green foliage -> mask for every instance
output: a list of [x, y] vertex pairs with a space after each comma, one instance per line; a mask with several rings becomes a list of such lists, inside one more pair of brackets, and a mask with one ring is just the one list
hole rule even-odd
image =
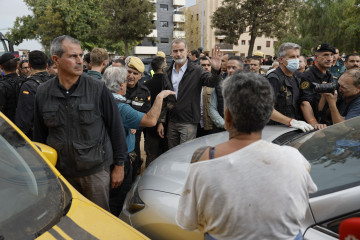
[[219, 7], [214, 13], [212, 17], [212, 28], [218, 28], [217, 35], [224, 35], [227, 37], [223, 40], [228, 43], [237, 45], [241, 34], [248, 32], [251, 37], [248, 55], [252, 55], [255, 39], [258, 37], [264, 35], [270, 37], [276, 37], [284, 33], [287, 29], [286, 21], [290, 19], [289, 12], [290, 7], [299, 2], [298, 0], [245, 0], [241, 1], [237, 0], [223, 0], [223, 6]]
[[308, 55], [314, 54], [313, 49], [318, 45], [322, 43], [329, 43], [338, 48], [340, 52], [351, 53], [354, 51], [359, 51], [360, 45], [360, 11], [359, 0], [307, 0], [302, 2], [300, 7], [296, 8], [295, 21], [294, 23], [296, 31], [290, 32], [282, 35], [279, 39], [278, 45], [289, 41], [297, 43], [302, 46], [302, 53]]
[[149, 34], [150, 34], [154, 25], [152, 21], [153, 17], [154, 19], [155, 5], [151, 3], [147, 0], [104, 0], [102, 3], [102, 9], [104, 10], [104, 14], [109, 17], [107, 17], [108, 21], [102, 28], [102, 32], [104, 35], [104, 37], [114, 43], [121, 41], [124, 42], [124, 48], [125, 54], [127, 57], [128, 53], [129, 45], [132, 46], [136, 45], [142, 40]]
[[155, 8], [153, 4], [146, 0], [52, 0], [24, 0], [28, 7], [33, 12], [33, 16], [28, 16], [18, 17], [15, 22], [13, 27], [6, 36], [17, 45], [26, 39], [36, 39], [40, 40], [45, 49], [49, 49], [51, 41], [56, 37], [62, 35], [69, 35], [77, 39], [81, 42], [83, 48], [90, 50], [95, 47], [103, 47], [119, 53], [124, 53], [124, 39], [128, 40], [131, 46], [143, 39], [145, 35], [149, 33], [149, 29]]

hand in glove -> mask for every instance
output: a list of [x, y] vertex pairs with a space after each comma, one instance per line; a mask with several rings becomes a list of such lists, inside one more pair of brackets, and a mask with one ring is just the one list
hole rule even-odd
[[300, 121], [293, 119], [289, 121], [289, 127], [291, 127], [302, 130], [304, 132], [310, 131], [314, 129], [311, 125], [303, 121]]

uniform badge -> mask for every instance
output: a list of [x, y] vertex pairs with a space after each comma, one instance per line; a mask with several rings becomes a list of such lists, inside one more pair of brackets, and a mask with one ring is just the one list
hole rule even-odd
[[27, 94], [28, 96], [29, 92], [27, 91], [23, 91], [23, 94]]
[[308, 88], [310, 84], [309, 83], [308, 81], [305, 81], [301, 83], [300, 88], [301, 89], [303, 90]]
[[147, 100], [148, 98], [148, 102], [149, 100], [150, 102], [151, 96], [148, 96]]

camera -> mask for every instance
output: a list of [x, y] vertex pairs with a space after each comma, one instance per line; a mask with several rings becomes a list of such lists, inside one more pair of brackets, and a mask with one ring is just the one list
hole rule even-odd
[[325, 84], [311, 83], [314, 85], [314, 89], [316, 93], [330, 93], [334, 94], [334, 93], [337, 88], [337, 83], [325, 83]]

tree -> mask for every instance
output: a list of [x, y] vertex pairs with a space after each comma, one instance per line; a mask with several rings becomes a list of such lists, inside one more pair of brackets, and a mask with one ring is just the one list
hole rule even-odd
[[151, 32], [154, 27], [153, 21], [155, 9], [155, 5], [147, 0], [104, 0], [102, 5], [104, 12], [108, 17], [108, 22], [103, 27], [104, 38], [105, 37], [113, 43], [116, 43], [120, 41], [124, 42], [125, 54], [127, 57], [129, 53], [129, 45], [135, 45], [139, 42], [143, 40]]
[[201, 22], [198, 20], [193, 19], [195, 15], [190, 9], [186, 9], [184, 13], [185, 15], [185, 25], [184, 23], [185, 38], [187, 42], [188, 46], [188, 49], [192, 50], [194, 49], [198, 49], [199, 46], [201, 46]]
[[248, 55], [252, 55], [253, 50], [256, 37], [264, 35], [270, 37], [277, 37], [286, 30], [287, 24], [287, 20], [290, 18], [289, 13], [289, 8], [300, 1], [296, 0], [245, 0], [241, 1], [237, 0], [223, 0], [223, 6], [219, 7], [214, 13], [212, 17], [212, 28], [217, 28], [216, 35], [226, 35], [224, 42], [237, 45], [241, 34], [247, 32], [247, 27], [250, 37], [250, 41]]
[[302, 46], [302, 53], [309, 55], [315, 53], [311, 50], [322, 43], [328, 43], [338, 48], [340, 52], [352, 53], [354, 51], [359, 51], [360, 45], [360, 0], [304, 0], [296, 10], [293, 19], [292, 25], [295, 26], [294, 31], [284, 34], [279, 40], [278, 45], [284, 42], [295, 42]]
[[52, 40], [59, 35], [70, 35], [80, 41], [83, 47], [90, 50], [95, 45], [101, 44], [102, 40], [97, 33], [97, 31], [101, 25], [105, 24], [106, 19], [100, 6], [102, 1], [100, 0], [83, 0], [79, 1], [75, 0], [24, 0], [25, 2], [33, 13], [33, 16], [18, 17], [15, 22], [13, 27], [7, 37], [17, 45], [26, 39], [39, 39], [45, 49], [49, 49]]

